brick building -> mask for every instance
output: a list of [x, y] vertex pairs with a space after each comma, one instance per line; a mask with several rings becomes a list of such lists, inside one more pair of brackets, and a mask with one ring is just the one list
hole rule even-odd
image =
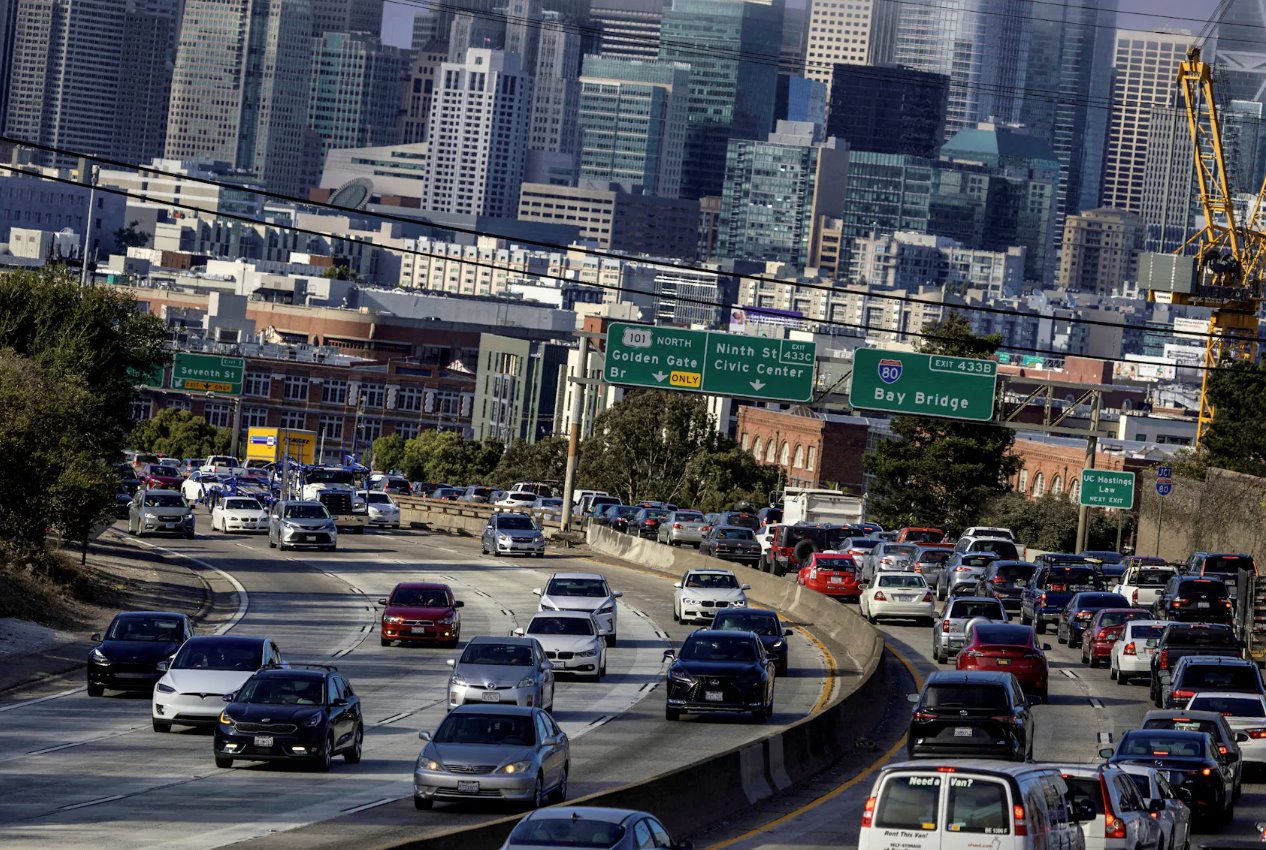
[[781, 467], [786, 486], [819, 487], [836, 487], [861, 491], [863, 484], [863, 457], [866, 447], [869, 424], [864, 418], [828, 414], [823, 417], [800, 408], [796, 411], [781, 411], [745, 406], [738, 410], [738, 437], [740, 445], [760, 462]]
[[[1014, 490], [1032, 499], [1040, 498], [1047, 493], [1066, 494], [1070, 502], [1077, 503], [1080, 495], [1080, 479], [1086, 456], [1086, 442], [1081, 439], [1018, 434], [1011, 453], [1022, 460], [1022, 467], [1010, 481]], [[1094, 465], [1096, 469], [1139, 472], [1150, 468], [1173, 452], [1153, 445], [1127, 441], [1099, 439]]]

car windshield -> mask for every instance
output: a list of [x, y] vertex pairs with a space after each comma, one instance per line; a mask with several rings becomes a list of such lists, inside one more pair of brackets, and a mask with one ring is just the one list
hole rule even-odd
[[318, 676], [290, 677], [257, 676], [247, 681], [240, 690], [235, 701], [245, 703], [283, 705], [324, 705], [324, 680]]
[[736, 637], [726, 637], [718, 635], [705, 637], [689, 637], [682, 648], [680, 657], [685, 660], [735, 662], [754, 662], [758, 658], [756, 647], [750, 638]]
[[107, 640], [118, 640], [156, 642], [180, 642], [183, 636], [183, 628], [180, 620], [169, 617], [121, 617], [114, 620], [105, 636]]
[[1164, 586], [1173, 574], [1172, 570], [1153, 569], [1140, 569], [1136, 571], [1133, 577], [1133, 584], [1137, 586], [1146, 587], [1160, 587]]
[[313, 505], [297, 504], [286, 506], [284, 510], [284, 517], [288, 519], [323, 519], [328, 518], [329, 514], [323, 505]]
[[354, 475], [350, 470], [334, 469], [318, 469], [310, 469], [304, 477], [307, 484], [335, 484], [354, 485]]
[[534, 523], [530, 518], [518, 516], [505, 516], [496, 518], [496, 525], [499, 530], [522, 531], [536, 530]]
[[1017, 628], [1006, 626], [997, 626], [979, 625], [974, 631], [975, 639], [978, 644], [1001, 646], [1027, 646], [1033, 643], [1032, 633], [1027, 627]]
[[718, 530], [717, 535], [718, 539], [735, 540], [754, 540], [754, 535], [750, 529], [742, 528], [726, 528]]
[[949, 616], [953, 618], [969, 618], [982, 617], [1003, 620], [1001, 604], [995, 601], [960, 600], [954, 601], [951, 606]]
[[1118, 755], [1127, 756], [1199, 758], [1205, 755], [1203, 743], [1204, 739], [1144, 730], [1140, 732], [1128, 733], [1119, 748]]
[[416, 588], [397, 588], [390, 597], [390, 604], [394, 606], [423, 607], [449, 607], [451, 603], [446, 591], [438, 589]]
[[179, 495], [175, 494], [158, 493], [156, 494], [147, 494], [144, 498], [144, 507], [168, 508], [175, 507], [184, 507], [183, 499]]
[[738, 587], [738, 582], [734, 575], [726, 573], [691, 573], [686, 578], [683, 586], [694, 588], [721, 589], [734, 589]]
[[532, 619], [527, 629], [527, 634], [542, 635], [556, 635], [589, 636], [594, 634], [593, 624], [589, 618], [576, 617], [542, 616], [538, 615]]
[[608, 588], [604, 580], [591, 578], [552, 578], [546, 589], [546, 595], [558, 597], [570, 597], [603, 598], [610, 595]]
[[197, 669], [243, 671], [251, 671], [259, 669], [262, 664], [262, 643], [250, 643], [234, 641], [204, 641], [192, 640], [185, 643], [172, 662], [171, 669]]
[[925, 581], [921, 576], [913, 575], [880, 575], [878, 578], [878, 587], [882, 587], [912, 589], [921, 589], [927, 586]]
[[613, 848], [623, 840], [626, 830], [620, 824], [581, 817], [529, 817], [522, 820], [511, 833], [508, 844], [512, 846], [523, 845], [536, 845], [549, 847], [582, 848]]
[[714, 619], [713, 630], [753, 632], [758, 635], [767, 636], [782, 636], [781, 624], [774, 616], [746, 613], [718, 613]]
[[438, 728], [433, 739], [436, 744], [459, 744], [466, 745], [477, 744], [521, 747], [534, 746], [536, 742], [533, 718], [529, 715], [513, 715], [462, 713], [448, 715]]
[[258, 511], [263, 509], [258, 501], [252, 498], [228, 498], [223, 503], [224, 510], [247, 510]]
[[938, 565], [944, 564], [953, 554], [951, 550], [945, 549], [926, 549], [918, 552], [915, 558], [916, 563]]
[[377, 491], [368, 493], [368, 503], [377, 504], [392, 504], [389, 494]]
[[998, 685], [980, 683], [968, 684], [946, 684], [930, 684], [924, 692], [923, 705], [929, 708], [964, 709], [977, 709], [982, 708], [1007, 710], [1009, 703], [1004, 689]]
[[1266, 711], [1260, 699], [1242, 696], [1218, 695], [1198, 695], [1189, 702], [1187, 708], [1192, 711], [1208, 711], [1220, 713], [1226, 716], [1256, 718], [1266, 717]]
[[470, 643], [462, 655], [459, 663], [470, 664], [505, 666], [531, 666], [533, 662], [533, 654], [530, 647], [524, 644], [494, 643]]

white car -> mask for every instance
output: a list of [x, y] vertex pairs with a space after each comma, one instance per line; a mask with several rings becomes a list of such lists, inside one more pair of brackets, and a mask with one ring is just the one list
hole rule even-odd
[[375, 490], [368, 491], [359, 490], [356, 497], [363, 503], [367, 504], [369, 524], [375, 526], [401, 528], [400, 510], [388, 492]]
[[223, 696], [237, 691], [256, 670], [285, 666], [281, 652], [270, 638], [222, 635], [218, 636], [195, 636], [186, 641], [170, 662], [160, 662], [160, 668], [166, 671], [155, 687], [152, 700], [152, 724], [155, 732], [170, 732], [172, 725], [212, 726], [224, 708]]
[[599, 627], [599, 634], [604, 637], [609, 648], [616, 646], [618, 638], [618, 610], [617, 601], [623, 594], [617, 591], [613, 592], [604, 577], [595, 573], [555, 573], [550, 578], [545, 587], [533, 589], [533, 593], [540, 597], [539, 612], [566, 611], [579, 611], [592, 614]]
[[[1130, 776], [1126, 774], [1116, 765], [1072, 764], [1054, 764], [1063, 777], [1068, 790], [1067, 798], [1075, 805], [1089, 803], [1094, 810], [1096, 816], [1081, 823], [1085, 841], [1085, 850], [1134, 850], [1163, 847], [1160, 840], [1161, 826], [1152, 818], [1147, 805]], [[1109, 812], [1120, 824], [1110, 837], [1106, 825]]]
[[527, 491], [512, 491], [503, 494], [501, 498], [493, 504], [498, 507], [517, 509], [530, 509], [538, 498], [537, 494]]
[[1236, 737], [1244, 764], [1266, 764], [1266, 697], [1259, 694], [1235, 692], [1199, 691], [1193, 695], [1184, 708], [1189, 711], [1204, 711], [1222, 714]]
[[1110, 678], [1116, 680], [1119, 685], [1126, 685], [1132, 677], [1150, 678], [1152, 657], [1156, 647], [1148, 645], [1148, 641], [1159, 639], [1168, 622], [1157, 620], [1135, 620], [1126, 623], [1120, 637], [1112, 646], [1110, 660]]
[[193, 473], [181, 483], [180, 491], [185, 503], [191, 505], [204, 500], [211, 490], [222, 490], [225, 483], [225, 477], [215, 473], [198, 471]]
[[1177, 796], [1165, 773], [1153, 767], [1124, 763], [1118, 765], [1134, 782], [1145, 802], [1152, 808], [1154, 801], [1160, 800], [1164, 807], [1155, 813], [1157, 822], [1161, 828], [1163, 842], [1162, 846], [1171, 850], [1188, 847], [1191, 824], [1191, 811], [1189, 806]]
[[912, 619], [931, 624], [934, 618], [935, 594], [921, 574], [910, 572], [881, 572], [863, 590], [860, 597], [860, 613], [872, 623], [882, 619]]
[[769, 552], [774, 540], [777, 536], [780, 530], [787, 525], [776, 523], [764, 526], [755, 534], [756, 540], [760, 543], [762, 555], [764, 559], [768, 560]]
[[269, 514], [260, 502], [253, 497], [239, 496], [228, 496], [218, 501], [211, 514], [211, 528], [225, 533], [238, 532], [267, 532], [269, 525]]
[[725, 569], [693, 569], [686, 572], [680, 582], [674, 583], [674, 620], [679, 623], [698, 622], [708, 623], [714, 619], [717, 610], [729, 607], [745, 607], [747, 603], [746, 590], [751, 589], [749, 584], [740, 584], [732, 571]]
[[1151, 608], [1156, 600], [1161, 596], [1167, 583], [1178, 572], [1174, 566], [1147, 564], [1131, 566], [1126, 569], [1112, 591], [1129, 599], [1134, 607]]
[[601, 637], [598, 624], [592, 614], [580, 611], [540, 611], [534, 615], [526, 629], [518, 628], [514, 633], [519, 636], [525, 635], [535, 638], [540, 643], [556, 672], [566, 672], [592, 676], [594, 682], [600, 681], [606, 673], [606, 641]]

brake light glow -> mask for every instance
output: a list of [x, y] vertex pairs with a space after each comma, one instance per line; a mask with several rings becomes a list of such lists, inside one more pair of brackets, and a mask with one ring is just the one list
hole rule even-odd
[[1009, 715], [1002, 715], [992, 716], [991, 719], [995, 721], [1011, 724], [1013, 725], [1017, 723], [1017, 718], [1013, 715], [1007, 714]]
[[1127, 828], [1126, 824], [1115, 811], [1112, 804], [1112, 799], [1106, 785], [1106, 780], [1101, 774], [1100, 783], [1105, 821], [1104, 834], [1105, 838], [1127, 838]]
[[1018, 803], [1013, 806], [1013, 815], [1015, 835], [1027, 835], [1026, 813], [1024, 807]]
[[873, 599], [875, 601], [887, 601], [884, 594], [881, 590], [875, 592]]
[[948, 773], [952, 773], [956, 772], [956, 768], [952, 767], [944, 766], [937, 768], [937, 772]]
[[1132, 603], [1138, 603], [1138, 591], [1136, 588], [1132, 593], [1131, 599]]
[[873, 817], [877, 799], [876, 797], [872, 796], [865, 801], [861, 822], [861, 828], [871, 828], [873, 824]]
[[950, 630], [950, 623], [948, 619], [942, 621], [942, 629], [941, 629], [943, 633], [948, 633]]
[[672, 527], [675, 529], [680, 529], [683, 527], [681, 523], [677, 522], [675, 522]]
[[926, 593], [923, 601], [926, 603], [935, 604], [935, 599], [934, 594], [930, 590]]
[[1159, 667], [1163, 669], [1168, 669], [1169, 651], [1166, 649], [1161, 651], [1159, 659]]
[[1206, 776], [1210, 776], [1212, 772], [1211, 768], [1206, 767], [1200, 771], [1201, 775]]
[[1104, 640], [1108, 639], [1111, 633], [1109, 629], [1100, 629], [1096, 635], [1096, 640]]
[[912, 719], [917, 722], [927, 722], [935, 719], [936, 715], [932, 712], [921, 710], [919, 710], [914, 712]]
[[1129, 655], [1133, 656], [1137, 655], [1135, 642], [1131, 641], [1124, 646], [1123, 651], [1123, 655]]
[[1248, 734], [1251, 739], [1258, 740], [1266, 738], [1266, 728], [1253, 728], [1244, 730], [1246, 734]]
[[1180, 700], [1187, 700], [1193, 698], [1196, 692], [1183, 689], [1174, 689], [1171, 694], [1172, 699]]

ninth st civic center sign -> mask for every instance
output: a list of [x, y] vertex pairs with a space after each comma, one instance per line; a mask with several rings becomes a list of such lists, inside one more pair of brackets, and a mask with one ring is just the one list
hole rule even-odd
[[917, 415], [985, 422], [993, 419], [996, 390], [996, 362], [987, 360], [874, 349], [857, 349], [854, 354], [854, 365], [849, 403], [855, 408], [911, 415]]

